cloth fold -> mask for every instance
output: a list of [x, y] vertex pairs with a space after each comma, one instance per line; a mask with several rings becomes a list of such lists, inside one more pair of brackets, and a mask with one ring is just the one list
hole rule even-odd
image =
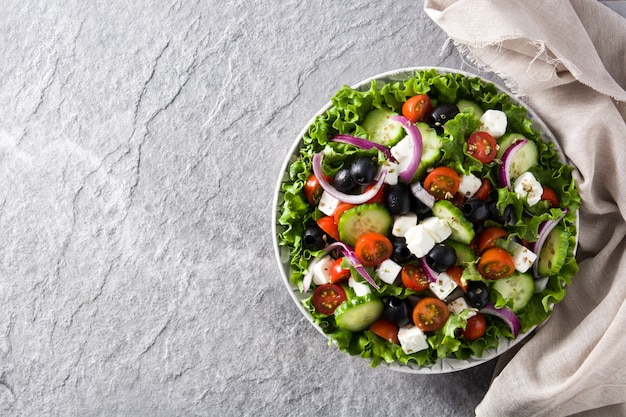
[[504, 355], [499, 361], [496, 374], [488, 391], [476, 410], [476, 416], [625, 416], [626, 412], [626, 189], [623, 182], [626, 176], [626, 19], [594, 0], [518, 0], [505, 2], [494, 0], [425, 0], [425, 11], [449, 36], [463, 55], [480, 68], [498, 74], [512, 91], [537, 112], [555, 136], [566, 156], [577, 169], [577, 178], [583, 203], [580, 212], [579, 245], [577, 257], [580, 269], [562, 302], [557, 305], [551, 318], [513, 355]]

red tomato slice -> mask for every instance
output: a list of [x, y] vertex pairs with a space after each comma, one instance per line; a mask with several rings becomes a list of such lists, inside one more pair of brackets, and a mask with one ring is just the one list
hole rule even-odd
[[477, 242], [477, 248], [480, 253], [489, 248], [495, 245], [497, 240], [501, 238], [506, 239], [508, 232], [501, 228], [496, 226], [492, 226], [484, 229], [478, 237]]
[[460, 177], [451, 167], [441, 166], [432, 170], [427, 176], [424, 181], [424, 188], [438, 200], [447, 199], [452, 199], [458, 191], [460, 183]]
[[482, 183], [480, 187], [474, 195], [474, 198], [484, 201], [488, 199], [490, 194], [491, 194], [492, 186], [490, 182], [486, 178], [482, 178]]
[[331, 268], [331, 283], [335, 283], [347, 280], [351, 275], [350, 269], [344, 269], [341, 265], [343, 258], [339, 258], [335, 260]]
[[468, 283], [462, 281], [462, 277], [464, 269], [460, 266], [454, 266], [449, 269], [446, 272], [456, 283], [463, 291], [467, 291]]
[[497, 153], [498, 148], [496, 140], [489, 133], [480, 131], [471, 134], [467, 141], [467, 153], [484, 164], [493, 161]]
[[513, 259], [510, 253], [503, 249], [498, 247], [491, 247], [484, 251], [477, 264], [478, 272], [486, 279], [495, 280], [507, 277], [513, 274], [515, 270], [515, 267]]
[[550, 206], [550, 207], [554, 208], [555, 207], [559, 207], [559, 202], [558, 197], [555, 192], [555, 191], [548, 187], [543, 187], [543, 194], [542, 192], [541, 200], [545, 200], [549, 202]]
[[396, 344], [400, 344], [397, 336], [399, 328], [395, 324], [390, 321], [383, 319], [379, 319], [370, 326], [368, 329], [378, 336], [390, 342]]
[[355, 206], [354, 204], [346, 203], [340, 203], [335, 210], [334, 214], [333, 215], [334, 218], [336, 223], [338, 224], [342, 214], [347, 210]]
[[393, 251], [393, 246], [389, 239], [385, 236], [379, 233], [373, 232], [365, 234], [358, 239], [355, 245], [355, 252], [356, 256], [363, 266], [374, 266], [378, 265], [391, 256]]
[[333, 216], [326, 216], [317, 220], [318, 226], [327, 234], [335, 240], [338, 241], [340, 240], [340, 236], [338, 230], [338, 226]]
[[324, 284], [317, 287], [313, 293], [312, 300], [314, 306], [321, 314], [332, 315], [337, 307], [346, 300], [346, 294], [344, 290], [340, 285], [334, 284]]
[[[366, 202], [368, 204], [384, 204], [385, 200], [385, 192], [387, 185], [388, 184], [383, 183], [376, 195]], [[375, 184], [370, 184], [370, 185], [366, 187], [365, 192], [369, 191], [371, 188], [375, 186]]]
[[316, 206], [319, 203], [323, 190], [321, 186], [317, 177], [313, 174], [311, 174], [305, 183], [303, 188], [305, 196], [310, 205]]
[[432, 112], [432, 104], [430, 98], [424, 94], [420, 94], [415, 96], [411, 97], [403, 104], [402, 109], [402, 115], [413, 123], [421, 121], [425, 121]]
[[403, 286], [414, 291], [419, 292], [426, 290], [429, 286], [428, 280], [421, 268], [418, 264], [407, 264], [403, 266], [401, 273], [401, 279]]
[[434, 331], [442, 328], [449, 316], [449, 310], [447, 306], [443, 301], [433, 297], [425, 297], [418, 302], [415, 306], [412, 315], [413, 320], [415, 325], [425, 332]]
[[467, 322], [465, 330], [463, 330], [462, 335], [465, 339], [470, 340], [475, 340], [481, 337], [485, 334], [486, 328], [486, 322], [485, 318], [482, 314], [478, 313], [477, 314], [469, 318]]

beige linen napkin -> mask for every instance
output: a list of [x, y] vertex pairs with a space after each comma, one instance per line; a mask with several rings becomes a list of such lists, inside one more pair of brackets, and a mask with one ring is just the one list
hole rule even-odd
[[509, 0], [425, 0], [425, 10], [470, 61], [481, 68], [495, 72], [544, 120], [579, 173], [578, 181], [583, 202], [580, 212], [579, 271], [562, 302], [557, 305], [551, 319], [511, 358], [501, 358], [498, 364], [499, 373], [476, 411], [477, 416], [626, 416], [626, 221], [626, 31], [626, 19], [594, 0]]

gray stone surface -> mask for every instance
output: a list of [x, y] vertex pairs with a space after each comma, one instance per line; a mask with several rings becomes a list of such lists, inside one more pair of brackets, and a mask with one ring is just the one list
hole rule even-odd
[[451, 48], [443, 46], [447, 37], [424, 14], [421, 1], [343, 2], [310, 1], [108, 2], [26, 0], [3, 2], [0, 20], [0, 366], [0, 416], [356, 416], [470, 416], [488, 385], [493, 363], [454, 374], [423, 376], [398, 373], [337, 352], [300, 314], [282, 283], [272, 247], [271, 224], [272, 197], [283, 159], [302, 127], [342, 84], [353, 84], [376, 73], [416, 65], [468, 68]]

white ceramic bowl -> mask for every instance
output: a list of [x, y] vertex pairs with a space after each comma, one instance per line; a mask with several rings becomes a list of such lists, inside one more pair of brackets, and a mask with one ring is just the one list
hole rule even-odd
[[[290, 255], [288, 247], [278, 245], [277, 235], [282, 231], [282, 226], [278, 224], [283, 199], [282, 186], [283, 182], [288, 181], [288, 167], [294, 162], [303, 143], [302, 139], [317, 116], [332, 107], [330, 101], [313, 116], [298, 135], [288, 152], [281, 169], [274, 196], [273, 217], [273, 234], [275, 253], [279, 264], [282, 277], [290, 295], [302, 313], [318, 331], [327, 337], [321, 328], [315, 324], [308, 311], [304, 308], [302, 301], [310, 296], [310, 293], [301, 293], [295, 285], [290, 282]], [[527, 332], [519, 334], [514, 340], [500, 338], [497, 348], [487, 349], [481, 358], [474, 357], [464, 360], [453, 358], [444, 358], [431, 365], [419, 366], [413, 362], [406, 365], [397, 362], [391, 363], [381, 362], [381, 366], [387, 366], [392, 369], [403, 372], [419, 374], [435, 374], [452, 372], [467, 369], [486, 362], [497, 357], [507, 351], [530, 335], [535, 328], [531, 328]], [[372, 80], [376, 80], [378, 89], [387, 83], [395, 81], [402, 81], [414, 75], [415, 71], [433, 69], [432, 67], [411, 67], [392, 71], [370, 77], [351, 87], [357, 90], [364, 91], [369, 90]], [[524, 106], [528, 112], [527, 117], [531, 119], [545, 141], [551, 141], [555, 143], [555, 147], [560, 154], [562, 163], [569, 163], [564, 156], [553, 136], [541, 119], [524, 103], [520, 101], [504, 88], [487, 80], [483, 81], [494, 84], [498, 90], [509, 95], [513, 103]], [[458, 70], [445, 68], [434, 68], [441, 73], [458, 73], [470, 78], [480, 77], [470, 73]]]

